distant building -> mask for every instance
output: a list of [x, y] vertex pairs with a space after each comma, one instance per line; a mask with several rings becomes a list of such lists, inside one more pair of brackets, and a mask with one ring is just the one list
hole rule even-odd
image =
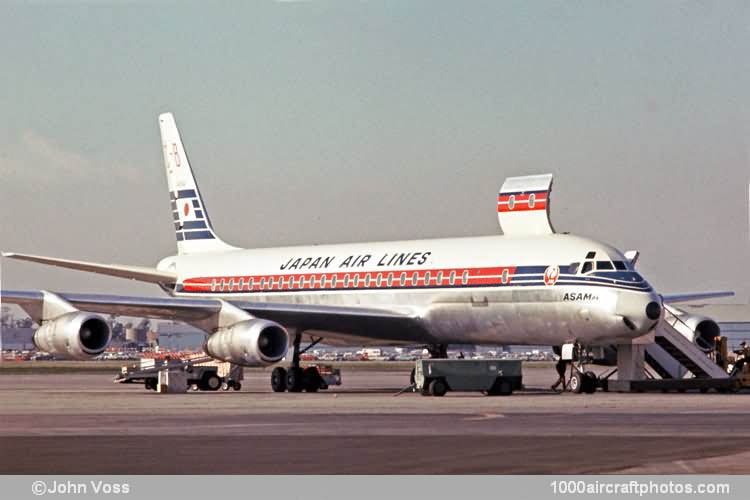
[[35, 349], [32, 339], [35, 329], [30, 327], [3, 326], [0, 330], [0, 347], [5, 350], [31, 350]]
[[207, 334], [201, 330], [182, 323], [174, 323], [160, 322], [157, 328], [158, 340], [160, 350], [183, 351], [193, 350], [197, 351], [201, 350]]

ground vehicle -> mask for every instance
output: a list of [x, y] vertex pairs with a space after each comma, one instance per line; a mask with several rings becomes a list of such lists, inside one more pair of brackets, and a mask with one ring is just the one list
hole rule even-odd
[[[142, 359], [139, 365], [124, 366], [114, 381], [118, 383], [143, 383], [146, 389], [157, 391], [160, 382], [167, 385], [177, 385], [170, 390], [164, 392], [185, 392], [189, 387], [195, 390], [212, 391], [233, 389], [239, 391], [243, 377], [242, 367], [224, 362], [218, 362], [210, 358], [204, 357], [197, 359], [182, 360], [176, 359], [157, 360], [151, 359]], [[174, 377], [178, 373], [185, 376]], [[176, 384], [174, 380], [180, 380]]]
[[513, 360], [464, 360], [442, 359], [417, 360], [414, 375], [414, 386], [422, 395], [443, 396], [449, 391], [480, 391], [488, 395], [510, 395], [513, 391], [522, 387], [521, 361]]

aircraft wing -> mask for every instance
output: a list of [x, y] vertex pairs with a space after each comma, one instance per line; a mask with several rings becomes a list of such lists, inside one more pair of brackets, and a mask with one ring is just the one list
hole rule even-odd
[[[379, 308], [240, 301], [225, 301], [214, 299], [180, 298], [157, 298], [86, 294], [54, 293], [81, 311], [179, 321], [191, 324], [199, 323], [220, 313], [224, 301], [257, 317], [275, 321], [288, 328], [300, 329], [307, 337], [316, 336], [324, 337], [326, 343], [331, 345], [404, 344], [435, 343], [416, 313]], [[1, 291], [0, 300], [19, 305], [37, 321], [43, 304], [45, 291]]]
[[177, 275], [171, 272], [158, 270], [154, 268], [135, 266], [112, 264], [105, 264], [83, 261], [64, 259], [42, 256], [9, 252], [3, 252], [1, 256], [18, 260], [22, 260], [95, 273], [153, 283], [174, 283], [177, 279]]
[[736, 294], [731, 291], [720, 291], [716, 292], [700, 292], [676, 294], [663, 294], [662, 299], [664, 303], [671, 303], [688, 302], [709, 299], [734, 296]]

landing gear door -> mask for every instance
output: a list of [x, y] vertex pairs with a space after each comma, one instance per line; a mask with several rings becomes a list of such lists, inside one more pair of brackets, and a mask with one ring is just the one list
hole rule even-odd
[[561, 354], [561, 360], [571, 361], [574, 359], [575, 345], [574, 343], [568, 343], [562, 345]]

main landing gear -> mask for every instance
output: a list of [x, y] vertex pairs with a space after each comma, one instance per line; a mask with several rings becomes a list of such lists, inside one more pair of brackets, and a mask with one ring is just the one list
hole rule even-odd
[[324, 384], [319, 372], [315, 367], [308, 367], [304, 369], [300, 367], [300, 356], [319, 343], [323, 338], [316, 339], [303, 349], [300, 349], [301, 338], [301, 334], [297, 333], [294, 337], [292, 363], [288, 369], [281, 367], [275, 367], [271, 374], [271, 387], [274, 392], [302, 392], [303, 390], [307, 392], [317, 392]]

